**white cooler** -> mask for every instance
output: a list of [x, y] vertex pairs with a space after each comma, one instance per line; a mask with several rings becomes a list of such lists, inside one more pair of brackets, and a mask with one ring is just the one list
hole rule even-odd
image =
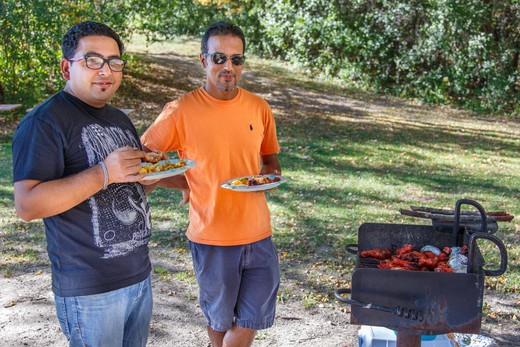
[[[367, 326], [363, 325], [360, 329], [358, 335], [359, 347], [396, 347], [396, 334], [393, 330], [382, 327], [372, 326]], [[423, 335], [421, 338], [421, 347], [455, 347], [455, 343], [445, 335]]]

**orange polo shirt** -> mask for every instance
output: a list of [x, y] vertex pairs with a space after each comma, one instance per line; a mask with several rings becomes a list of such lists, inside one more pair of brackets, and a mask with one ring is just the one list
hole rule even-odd
[[259, 174], [261, 169], [260, 155], [274, 154], [279, 151], [275, 123], [270, 106], [264, 99], [239, 87], [237, 96], [231, 100], [221, 100], [213, 98], [203, 88], [199, 88], [166, 105], [159, 116], [141, 138], [142, 144], [151, 149], [158, 149], [164, 152], [178, 151], [179, 157], [194, 160], [198, 165], [186, 171], [185, 175], [191, 190], [190, 197], [190, 223], [186, 235], [191, 241], [204, 244], [224, 246], [245, 244], [258, 241], [271, 235], [270, 216], [264, 193], [249, 193], [233, 191], [219, 187], [224, 181], [238, 177]]

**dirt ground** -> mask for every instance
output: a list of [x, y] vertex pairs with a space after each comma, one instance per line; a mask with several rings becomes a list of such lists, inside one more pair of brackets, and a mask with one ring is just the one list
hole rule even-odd
[[[60, 329], [55, 313], [53, 295], [50, 289], [50, 272], [48, 267], [36, 267], [14, 274], [11, 278], [0, 277], [0, 346], [5, 347], [32, 346], [51, 347], [66, 346], [66, 340]], [[275, 324], [272, 328], [258, 332], [254, 343], [256, 347], [270, 346], [333, 347], [358, 347], [358, 331], [360, 327], [349, 323], [350, 317], [343, 303], [329, 302], [317, 305], [307, 310], [302, 303], [302, 291], [297, 280], [287, 277], [288, 268], [282, 264], [282, 280], [281, 291], [292, 295], [283, 299], [278, 305]], [[203, 347], [210, 346], [205, 330], [205, 320], [197, 303], [197, 284], [181, 281], [164, 281], [155, 273], [153, 279], [154, 308], [149, 345], [161, 347]], [[506, 320], [488, 318], [483, 319], [482, 335], [492, 336], [499, 347], [520, 347], [520, 336], [517, 325], [510, 325]], [[152, 249], [152, 258], [154, 265], [175, 272], [190, 271], [191, 264], [188, 253], [164, 256], [165, 249]], [[503, 296], [493, 292], [485, 292], [485, 303], [493, 312], [510, 311], [518, 307], [520, 296], [516, 295]]]
[[[46, 267], [28, 269], [9, 278], [0, 277], [0, 343], [1, 347], [20, 346], [66, 346], [66, 340], [60, 329], [55, 313], [53, 295], [50, 289], [50, 270]], [[254, 346], [357, 346], [357, 327], [349, 324], [349, 315], [342, 311], [342, 306], [335, 303], [323, 304], [309, 310], [304, 308], [299, 298], [295, 297], [278, 304], [275, 324], [272, 328], [258, 332]], [[198, 306], [197, 295], [198, 290], [197, 285], [178, 281], [164, 281], [154, 273], [153, 280], [154, 307], [149, 346], [170, 347], [210, 346], [205, 330], [205, 320]], [[176, 272], [191, 271], [191, 262], [187, 253], [169, 259], [163, 256], [158, 257], [158, 250], [151, 252], [156, 265]], [[297, 285], [290, 280], [283, 280], [282, 290], [287, 292], [287, 286]]]

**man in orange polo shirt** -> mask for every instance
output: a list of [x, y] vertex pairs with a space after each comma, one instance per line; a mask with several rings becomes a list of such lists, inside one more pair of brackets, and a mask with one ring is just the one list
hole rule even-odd
[[[270, 107], [264, 99], [236, 86], [242, 75], [246, 43], [243, 32], [238, 26], [227, 22], [217, 22], [208, 27], [202, 39], [200, 61], [206, 72], [206, 82], [204, 86], [189, 93], [166, 105], [162, 112], [140, 139], [147, 150], [178, 151], [180, 157], [194, 160], [198, 164], [186, 172], [185, 176], [189, 185], [190, 223], [187, 233], [195, 271], [200, 289], [200, 304], [208, 322], [208, 333], [213, 346], [251, 346], [256, 330], [271, 327], [274, 321], [276, 299], [279, 282], [279, 268], [277, 254], [271, 239], [270, 215], [264, 193], [240, 192], [224, 189], [220, 185], [225, 181], [233, 178], [259, 174], [282, 174], [277, 154], [279, 150], [274, 119]], [[168, 188], [168, 179], [163, 179], [160, 184]]]

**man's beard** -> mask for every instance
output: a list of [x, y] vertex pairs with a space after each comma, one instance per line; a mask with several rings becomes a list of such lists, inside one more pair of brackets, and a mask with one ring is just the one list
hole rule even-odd
[[218, 82], [217, 82], [216, 86], [218, 90], [225, 92], [229, 92], [234, 90], [236, 88], [236, 84], [234, 83], [229, 84], [225, 84]]
[[[220, 74], [216, 84], [217, 89], [223, 92], [228, 92], [232, 91], [237, 87], [236, 82], [235, 74], [231, 73], [222, 73], [224, 74]], [[224, 77], [226, 76], [230, 76], [230, 75], [234, 77], [231, 81], [227, 82], [225, 81]], [[221, 82], [222, 79], [225, 82]]]

